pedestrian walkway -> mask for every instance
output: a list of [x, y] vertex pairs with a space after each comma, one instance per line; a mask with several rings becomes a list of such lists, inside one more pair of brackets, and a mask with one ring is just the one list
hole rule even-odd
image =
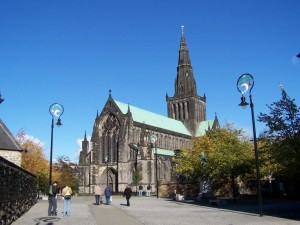
[[58, 201], [58, 212], [56, 217], [52, 216], [47, 216], [48, 206], [48, 201], [40, 199], [32, 208], [12, 224], [14, 225], [99, 225], [97, 224], [114, 225], [120, 224], [125, 225], [143, 225], [140, 221], [127, 214], [114, 205], [95, 205], [94, 202], [95, 200], [93, 196], [84, 196], [80, 197], [74, 196], [71, 200], [71, 217], [62, 217], [62, 210], [63, 202], [59, 196]]
[[208, 203], [196, 203], [192, 201], [174, 201], [167, 199], [152, 197], [131, 197], [131, 207], [126, 207], [126, 199], [119, 196], [113, 196], [112, 205], [102, 205], [98, 206], [94, 204], [94, 196], [85, 197], [73, 197], [71, 205], [72, 211], [70, 217], [62, 217], [61, 211], [62, 209], [62, 200], [58, 199], [58, 206], [59, 212], [57, 217], [48, 217], [47, 212], [48, 202], [45, 200], [41, 200], [36, 204], [23, 216], [13, 223], [13, 225], [108, 225], [167, 225], [226, 225], [300, 225], [300, 201], [294, 201], [280, 200], [272, 201], [265, 201], [263, 206], [264, 216], [260, 217], [258, 213], [257, 201], [231, 203], [223, 207], [212, 206]]

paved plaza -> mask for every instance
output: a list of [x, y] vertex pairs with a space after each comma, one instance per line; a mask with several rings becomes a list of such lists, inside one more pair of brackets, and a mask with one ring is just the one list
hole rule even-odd
[[111, 205], [95, 205], [93, 196], [73, 197], [71, 205], [72, 212], [70, 217], [62, 217], [62, 200], [58, 199], [58, 217], [47, 217], [47, 210], [48, 204], [47, 200], [40, 200], [23, 216], [13, 223], [13, 225], [113, 225], [143, 225], [201, 225], [253, 225], [257, 224], [268, 225], [293, 225], [300, 224], [300, 201], [278, 200], [264, 200], [263, 210], [265, 216], [261, 217], [257, 214], [258, 208], [256, 201], [244, 201], [230, 202], [224, 206], [212, 206], [208, 203], [198, 203], [191, 201], [180, 202], [167, 199], [152, 197], [132, 197], [130, 207], [126, 207], [126, 199], [120, 196], [113, 196], [113, 200]]

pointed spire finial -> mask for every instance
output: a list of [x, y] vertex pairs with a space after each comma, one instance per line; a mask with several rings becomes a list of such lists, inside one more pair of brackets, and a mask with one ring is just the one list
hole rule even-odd
[[86, 131], [85, 130], [84, 141], [87, 141]]
[[111, 96], [111, 89], [109, 89], [109, 96]]
[[130, 113], [130, 104], [128, 102], [128, 108], [127, 112]]
[[184, 36], [184, 26], [183, 25], [181, 26], [182, 32], [182, 36]]

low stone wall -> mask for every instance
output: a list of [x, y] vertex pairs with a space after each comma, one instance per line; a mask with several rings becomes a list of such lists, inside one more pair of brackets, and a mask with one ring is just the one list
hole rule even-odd
[[37, 197], [37, 178], [32, 174], [14, 164], [0, 156], [0, 225], [9, 225], [32, 207], [36, 203]]
[[162, 197], [171, 198], [175, 198], [176, 194], [179, 194], [185, 196], [185, 198], [194, 198], [198, 195], [199, 191], [199, 182], [195, 182], [193, 183], [160, 183], [159, 188], [159, 196]]

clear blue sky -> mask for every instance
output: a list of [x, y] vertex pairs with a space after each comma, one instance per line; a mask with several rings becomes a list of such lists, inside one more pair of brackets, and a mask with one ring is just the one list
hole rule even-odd
[[[236, 87], [237, 78], [244, 73], [251, 73], [256, 81], [252, 91], [256, 116], [261, 112], [268, 112], [266, 105], [280, 99], [281, 93], [277, 83], [281, 82], [290, 97], [295, 98], [299, 107], [300, 59], [294, 56], [300, 52], [300, 0], [294, 0], [185, 0], [133, 0], [127, 1], [117, 0], [0, 0], [0, 90], [5, 101], [0, 105], [0, 117], [14, 135], [21, 129], [44, 144], [45, 154], [49, 158], [50, 146], [51, 116], [49, 112], [49, 106], [56, 101], [64, 105], [65, 111], [62, 117], [63, 127], [54, 129], [54, 158], [65, 154], [73, 161], [78, 161], [79, 144], [85, 132], [91, 135], [97, 109], [100, 113], [111, 88], [114, 99], [163, 115], [167, 115], [165, 95], [173, 96], [181, 30], [180, 26], [183, 25], [197, 84], [198, 94], [207, 96], [207, 117], [212, 120], [216, 111], [221, 125], [228, 121], [233, 122], [237, 128], [243, 128], [251, 134], [252, 130], [250, 109], [243, 110], [239, 107], [240, 95]], [[263, 124], [257, 123], [257, 133], [263, 129]]]

